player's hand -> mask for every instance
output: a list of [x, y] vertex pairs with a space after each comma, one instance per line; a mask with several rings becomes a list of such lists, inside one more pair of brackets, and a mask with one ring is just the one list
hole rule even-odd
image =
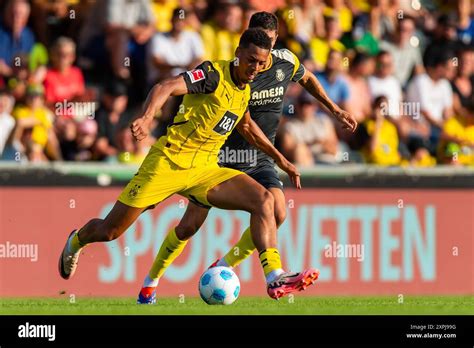
[[348, 112], [339, 108], [333, 112], [334, 117], [342, 124], [343, 128], [353, 132], [356, 130], [357, 126], [357, 122], [355, 118]]
[[295, 166], [290, 162], [284, 158], [280, 161], [276, 163], [281, 169], [287, 173], [292, 183], [297, 189], [301, 189], [300, 174]]
[[153, 120], [153, 118], [149, 117], [142, 117], [137, 119], [130, 125], [131, 131], [133, 136], [136, 141], [140, 141], [146, 138], [148, 135], [150, 131], [150, 126]]

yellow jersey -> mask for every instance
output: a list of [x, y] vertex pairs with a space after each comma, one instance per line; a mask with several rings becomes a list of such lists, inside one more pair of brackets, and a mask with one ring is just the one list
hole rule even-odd
[[[398, 150], [399, 140], [396, 126], [391, 122], [386, 119], [383, 119], [379, 135], [378, 143], [373, 153], [371, 154], [367, 145], [363, 152], [364, 156], [369, 163], [385, 166], [391, 166], [400, 164], [401, 158]], [[373, 137], [375, 130], [375, 121], [371, 119], [363, 123], [369, 136]]]
[[440, 158], [450, 158], [459, 163], [465, 165], [474, 165], [474, 146], [469, 144], [474, 144], [474, 125], [467, 122], [464, 118], [457, 115], [446, 120], [443, 126], [443, 132], [449, 136], [455, 137], [464, 142], [464, 144], [460, 144], [456, 142], [441, 140], [439, 145], [438, 152]]
[[231, 76], [232, 61], [206, 61], [193, 70], [182, 73], [189, 92], [184, 97], [178, 113], [174, 118], [173, 122], [168, 126], [167, 134], [159, 139], [153, 146], [161, 150], [170, 160], [181, 168], [186, 169], [206, 166], [212, 164], [217, 164], [219, 151], [227, 138], [246, 112], [250, 96], [250, 87], [247, 83], [244, 89], [238, 88]]
[[214, 23], [211, 21], [202, 25], [201, 30], [201, 37], [204, 45], [205, 59], [213, 60], [229, 60], [233, 58], [240, 39], [240, 34], [235, 32], [220, 28]]
[[45, 147], [48, 141], [48, 134], [49, 130], [53, 127], [53, 115], [51, 111], [45, 107], [41, 107], [34, 110], [29, 107], [25, 106], [17, 106], [13, 112], [13, 116], [18, 120], [24, 118], [33, 118], [37, 120], [38, 124], [32, 127], [31, 140], [35, 143], [39, 144], [43, 148]]
[[330, 43], [326, 40], [315, 37], [315, 38], [311, 39], [309, 43], [310, 48], [313, 58], [314, 62], [318, 64], [318, 66], [323, 68], [326, 66], [328, 55], [331, 49], [340, 52], [345, 52], [345, 46], [338, 40], [332, 40]]

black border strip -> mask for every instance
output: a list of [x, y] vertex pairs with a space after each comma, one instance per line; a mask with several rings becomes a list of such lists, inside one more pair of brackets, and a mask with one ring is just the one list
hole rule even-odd
[[[291, 346], [316, 347], [342, 345], [347, 347], [375, 345], [379, 347], [392, 346], [439, 347], [472, 347], [474, 340], [474, 316], [278, 316], [124, 316], [0, 316], [0, 344], [2, 348], [28, 345], [46, 347], [51, 346], [86, 345], [97, 344], [101, 346], [109, 345], [126, 344], [132, 347], [146, 345], [174, 347], [188, 342], [187, 346], [199, 345], [227, 347], [233, 343], [245, 347], [253, 343], [263, 347], [270, 346], [278, 347]], [[19, 326], [27, 323], [31, 324], [44, 325], [55, 325], [55, 341], [51, 342], [44, 338], [18, 338]], [[410, 325], [439, 325], [456, 325], [454, 330], [432, 330], [428, 332], [455, 333], [457, 338], [445, 338], [441, 339], [427, 338], [414, 339], [407, 337], [407, 333], [425, 333], [429, 330], [421, 331], [412, 329]]]

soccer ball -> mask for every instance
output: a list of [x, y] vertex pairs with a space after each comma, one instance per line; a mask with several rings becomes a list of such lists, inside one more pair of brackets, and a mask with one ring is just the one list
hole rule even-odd
[[201, 277], [199, 283], [199, 292], [202, 299], [209, 305], [230, 305], [238, 298], [240, 290], [240, 281], [236, 274], [229, 267], [213, 267], [204, 272]]

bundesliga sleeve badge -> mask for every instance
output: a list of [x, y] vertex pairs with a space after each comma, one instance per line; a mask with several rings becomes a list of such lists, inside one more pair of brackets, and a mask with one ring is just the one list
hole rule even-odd
[[191, 82], [192, 83], [194, 83], [205, 79], [205, 75], [203, 70], [201, 69], [195, 69], [191, 71], [187, 71], [188, 76], [189, 75]]

